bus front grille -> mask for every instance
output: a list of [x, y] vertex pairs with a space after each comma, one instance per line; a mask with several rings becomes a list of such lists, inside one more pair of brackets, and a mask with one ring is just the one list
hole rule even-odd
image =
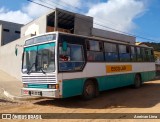
[[32, 76], [34, 75], [30, 76], [25, 75], [25, 77], [23, 74], [22, 79], [23, 83], [32, 83], [36, 84], [34, 83], [43, 84], [55, 84], [56, 82], [56, 76], [55, 75], [45, 76]]

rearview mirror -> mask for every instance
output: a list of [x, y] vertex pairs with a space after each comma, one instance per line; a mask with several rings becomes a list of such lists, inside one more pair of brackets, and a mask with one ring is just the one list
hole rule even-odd
[[16, 57], [18, 53], [18, 48], [16, 46], [15, 48], [15, 53]]

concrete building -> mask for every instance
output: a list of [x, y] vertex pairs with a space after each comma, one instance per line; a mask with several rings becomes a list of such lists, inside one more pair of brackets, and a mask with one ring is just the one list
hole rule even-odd
[[70, 12], [60, 9], [56, 8], [55, 10], [48, 13], [29, 23], [21, 28], [21, 37], [23, 37], [30, 34], [34, 34], [36, 35], [48, 32], [56, 31], [60, 31], [64, 32], [77, 34], [82, 35], [90, 36], [91, 34], [91, 30], [93, 27], [93, 18], [88, 16], [78, 14]]
[[21, 37], [20, 36], [21, 31], [20, 31], [22, 26], [24, 25], [20, 24], [9, 22], [4, 21], [0, 20], [0, 46], [2, 46], [15, 40]]
[[135, 44], [135, 37], [122, 34], [104, 30], [93, 28], [93, 17], [91, 17], [75, 13], [56, 8], [54, 11], [51, 11], [48, 13], [29, 23], [21, 28], [21, 38], [30, 34], [34, 34], [36, 35], [48, 32], [56, 31], [60, 31], [70, 33], [76, 34], [80, 35], [91, 36], [108, 39], [126, 42], [128, 43]]

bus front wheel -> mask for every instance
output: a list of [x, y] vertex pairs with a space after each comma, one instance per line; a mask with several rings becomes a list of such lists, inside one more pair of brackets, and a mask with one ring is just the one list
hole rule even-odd
[[87, 100], [91, 99], [97, 96], [98, 95], [98, 91], [96, 83], [91, 80], [87, 80], [84, 85], [83, 90], [82, 97]]
[[138, 88], [141, 87], [142, 83], [141, 79], [141, 75], [140, 74], [136, 74], [135, 77], [134, 84], [134, 88]]

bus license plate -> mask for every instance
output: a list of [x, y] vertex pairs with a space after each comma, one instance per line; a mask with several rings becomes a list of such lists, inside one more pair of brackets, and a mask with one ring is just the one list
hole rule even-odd
[[30, 95], [33, 96], [31, 95], [36, 96], [42, 96], [42, 92], [40, 91], [30, 91]]

